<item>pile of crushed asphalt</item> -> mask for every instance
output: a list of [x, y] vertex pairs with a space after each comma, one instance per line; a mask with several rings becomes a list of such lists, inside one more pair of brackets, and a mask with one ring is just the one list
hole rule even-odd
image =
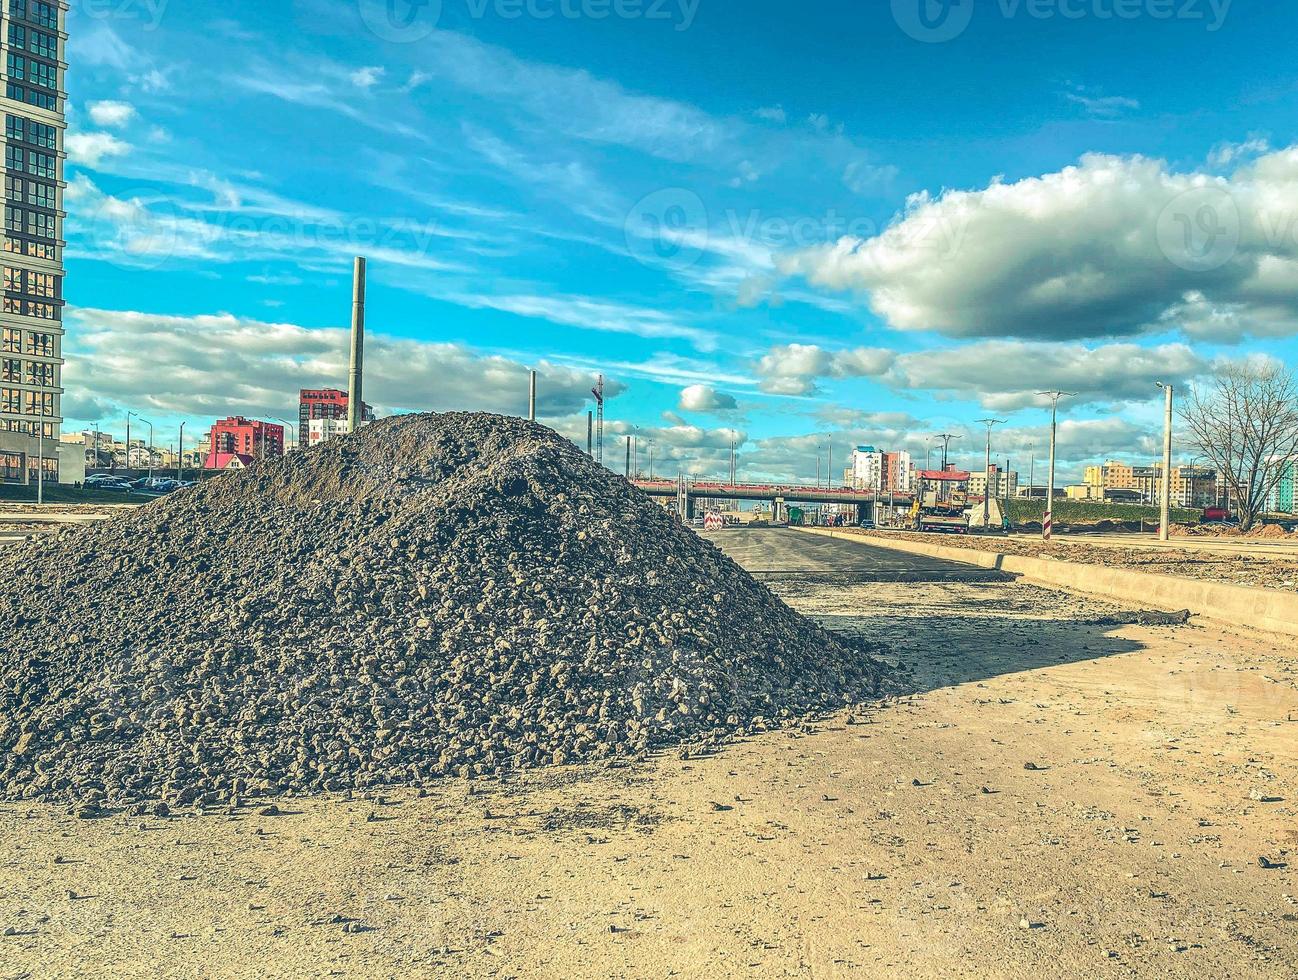
[[521, 420], [478, 414], [444, 414], [385, 419], [357, 434], [209, 481], [109, 521], [4, 549], [0, 563], [0, 797], [65, 801], [90, 814], [105, 806], [218, 804], [249, 797], [418, 783], [443, 775], [482, 776], [551, 764], [635, 755], [656, 748], [718, 739], [868, 698], [878, 689], [882, 669], [867, 646], [828, 633], [794, 612], [679, 520], [550, 430]]

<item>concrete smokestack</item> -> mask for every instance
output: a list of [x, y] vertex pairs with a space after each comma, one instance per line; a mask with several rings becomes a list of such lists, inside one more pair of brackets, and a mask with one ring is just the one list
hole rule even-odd
[[348, 423], [350, 432], [355, 433], [359, 431], [363, 418], [363, 376], [366, 273], [366, 259], [358, 256], [355, 261], [349, 381]]

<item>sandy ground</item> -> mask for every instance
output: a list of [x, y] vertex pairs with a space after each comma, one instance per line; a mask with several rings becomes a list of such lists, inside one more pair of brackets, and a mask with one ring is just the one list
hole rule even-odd
[[[943, 545], [1031, 557], [1048, 556], [1062, 560], [1089, 563], [1230, 584], [1298, 591], [1298, 553], [1281, 546], [1277, 549], [1250, 549], [1200, 547], [1197, 539], [1177, 539], [1173, 547], [1135, 543], [1123, 547], [1116, 542], [1098, 542], [1076, 535], [1058, 538], [1050, 543], [1022, 536], [925, 534], [897, 531], [878, 532], [844, 528], [842, 534], [882, 535]], [[1203, 539], [1206, 546], [1220, 539]]]
[[842, 714], [804, 730], [769, 732], [706, 759], [662, 755], [626, 768], [556, 770], [509, 782], [439, 784], [423, 797], [407, 790], [370, 800], [281, 800], [283, 812], [79, 821], [49, 808], [0, 804], [0, 934], [0, 977], [894, 977], [1293, 977], [1298, 964], [1298, 656], [1274, 640], [1201, 629], [1087, 626], [1115, 611], [1107, 604], [1004, 582], [895, 583], [791, 578], [774, 584], [795, 606], [832, 626], [887, 638], [911, 667], [912, 693], [857, 718]]

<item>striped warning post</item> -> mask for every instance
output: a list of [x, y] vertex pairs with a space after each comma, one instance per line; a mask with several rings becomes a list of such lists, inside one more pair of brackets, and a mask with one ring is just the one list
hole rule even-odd
[[1053, 517], [1052, 512], [1047, 511], [1045, 515], [1043, 526], [1043, 538], [1048, 541], [1052, 539], [1053, 521]]

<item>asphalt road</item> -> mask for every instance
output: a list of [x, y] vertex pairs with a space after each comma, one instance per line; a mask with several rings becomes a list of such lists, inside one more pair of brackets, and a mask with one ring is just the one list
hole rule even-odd
[[999, 581], [1007, 578], [1003, 573], [939, 559], [903, 553], [843, 539], [836, 539], [789, 529], [771, 528], [731, 528], [703, 533], [703, 537], [715, 544], [757, 578], [770, 579], [813, 577], [861, 582]]

